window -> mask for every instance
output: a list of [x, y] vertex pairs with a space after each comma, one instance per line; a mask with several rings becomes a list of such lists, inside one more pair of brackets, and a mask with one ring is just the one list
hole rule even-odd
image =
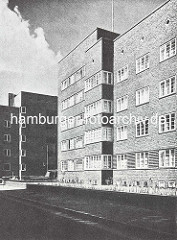
[[85, 107], [85, 117], [87, 118], [91, 116], [97, 115], [97, 114], [102, 112], [102, 105], [101, 101], [96, 101], [98, 102], [95, 102]]
[[65, 89], [76, 82], [77, 81], [84, 77], [85, 75], [85, 66], [83, 66], [83, 67], [78, 70], [78, 71], [73, 74], [67, 79], [62, 82], [61, 83], [61, 90], [64, 90]]
[[76, 124], [76, 128], [78, 126], [80, 126], [84, 124], [84, 113], [82, 113], [78, 115], [75, 117]]
[[4, 141], [7, 142], [11, 142], [11, 135], [9, 134], [4, 134]]
[[81, 91], [80, 92], [76, 94], [76, 104], [84, 100], [84, 93], [85, 92]]
[[83, 159], [76, 159], [75, 162], [75, 170], [78, 171], [82, 171], [83, 169]]
[[123, 154], [119, 155], [117, 155], [117, 169], [127, 169], [127, 155]]
[[23, 162], [20, 166], [20, 170], [22, 171], [26, 171], [26, 164], [24, 163]]
[[61, 142], [61, 151], [66, 151], [67, 149], [67, 141], [65, 140]]
[[26, 112], [26, 107], [25, 106], [21, 106], [20, 109], [20, 113], [21, 113], [25, 114]]
[[62, 101], [62, 110], [63, 110], [69, 107], [68, 101], [69, 102], [67, 98], [66, 100]]
[[123, 140], [127, 139], [127, 126], [121, 126], [123, 127], [118, 127], [117, 130], [117, 140], [120, 141], [118, 140]]
[[68, 169], [68, 162], [66, 161], [61, 161], [61, 171], [67, 171]]
[[145, 120], [143, 120], [136, 123], [136, 137], [138, 137], [148, 135], [149, 129], [149, 120], [147, 119]]
[[145, 87], [141, 89], [136, 91], [136, 106], [142, 104], [149, 102], [149, 87]]
[[120, 82], [125, 80], [128, 79], [128, 66], [126, 66], [118, 70], [115, 74], [115, 75], [117, 82]]
[[11, 171], [11, 164], [9, 163], [4, 163], [3, 166], [3, 171]]
[[113, 84], [112, 73], [110, 72], [103, 71], [103, 82], [101, 82], [105, 84], [112, 85]]
[[159, 117], [159, 132], [161, 133], [175, 130], [176, 126], [175, 125], [175, 117], [176, 119], [175, 113], [168, 113], [170, 114], [163, 115]]
[[68, 149], [71, 150], [75, 148], [75, 139], [74, 138], [69, 140], [69, 144]]
[[64, 80], [61, 84], [61, 90], [63, 90], [67, 88], [68, 86], [68, 79]]
[[112, 169], [112, 155], [104, 155], [102, 156], [103, 158], [103, 169]]
[[148, 153], [146, 152], [142, 152], [140, 153], [136, 153], [136, 169], [139, 169], [148, 168]]
[[86, 156], [85, 159], [84, 166], [85, 170], [101, 169], [101, 156], [99, 155], [95, 155], [91, 156]]
[[74, 95], [72, 96], [68, 99], [68, 107], [70, 107], [74, 105]]
[[81, 148], [83, 148], [83, 137], [77, 137], [75, 140], [75, 147], [76, 149]]
[[136, 74], [140, 73], [140, 72], [144, 71], [144, 70], [149, 68], [149, 54], [147, 54], [141, 57], [136, 60]]
[[9, 157], [11, 157], [11, 150], [9, 149], [4, 149], [4, 156]]
[[103, 108], [103, 112], [110, 113], [112, 113], [112, 101], [110, 100], [102, 100]]
[[21, 142], [26, 142], [26, 135], [21, 135]]
[[160, 150], [159, 153], [159, 167], [175, 167], [175, 149], [169, 149], [165, 150]]
[[171, 40], [160, 47], [160, 62], [161, 62], [175, 55], [176, 55], [176, 39], [173, 39]]
[[97, 73], [89, 78], [85, 80], [85, 92], [89, 90], [102, 83], [107, 84], [108, 84], [112, 85], [113, 83], [113, 77], [111, 72], [103, 71], [101, 71]]
[[74, 123], [75, 121], [74, 117], [69, 117], [68, 120], [68, 127], [69, 129], [74, 127]]
[[61, 131], [67, 130], [67, 120], [66, 119], [62, 121], [61, 121], [60, 125], [61, 129]]
[[68, 171], [74, 171], [75, 169], [75, 167], [74, 160], [68, 160]]
[[21, 128], [26, 128], [26, 123], [22, 123], [21, 126]]
[[20, 156], [22, 157], [26, 157], [26, 150], [22, 149], [20, 152]]
[[160, 82], [160, 86], [159, 97], [162, 97], [167, 96], [176, 92], [176, 76], [174, 76], [166, 80]]
[[4, 120], [4, 127], [7, 128], [11, 128], [11, 122], [7, 120]]
[[128, 96], [127, 95], [122, 97], [118, 99], [117, 100], [117, 112], [119, 112], [127, 109], [128, 107]]
[[103, 127], [102, 130], [102, 141], [112, 141], [113, 139], [113, 129], [111, 128]]

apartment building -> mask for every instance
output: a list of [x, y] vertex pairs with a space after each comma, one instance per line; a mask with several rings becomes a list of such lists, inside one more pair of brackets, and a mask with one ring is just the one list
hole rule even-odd
[[98, 28], [85, 39], [72, 51], [63, 59], [59, 63], [59, 88], [58, 111], [62, 121], [59, 125], [59, 151], [58, 155], [59, 161], [59, 180], [67, 182], [93, 184], [105, 184], [107, 180], [112, 179], [113, 173], [112, 167], [113, 145], [113, 129], [111, 125], [99, 123], [92, 124], [89, 120], [86, 125], [84, 120], [89, 119], [93, 116], [106, 116], [110, 117], [113, 113], [113, 40], [119, 35]]
[[[114, 125], [114, 166], [113, 175], [114, 183], [121, 188], [127, 188], [132, 189], [135, 187], [150, 187], [154, 190], [156, 188], [174, 188], [177, 180], [176, 120], [176, 116], [177, 100], [176, 95], [177, 57], [176, 51], [177, 37], [177, 2], [173, 0], [167, 2], [125, 33], [114, 40], [114, 117], [126, 116], [131, 121], [121, 121]], [[130, 119], [131, 115], [136, 116], [136, 120]]]
[[19, 148], [18, 143], [19, 139], [18, 134], [18, 125], [12, 125], [10, 119], [10, 112], [18, 116], [18, 108], [14, 108], [6, 106], [1, 105], [0, 108], [0, 177], [4, 176], [6, 178], [14, 176], [18, 176], [18, 170], [19, 166], [18, 159]]
[[[154, 191], [158, 188], [174, 188], [176, 184], [177, 164], [176, 137], [176, 71], [177, 67], [176, 50], [177, 33], [176, 29], [177, 19], [177, 4], [176, 0], [169, 0], [125, 33], [121, 35], [106, 31], [98, 28], [85, 39], [65, 57], [59, 63], [59, 85], [58, 112], [63, 119], [59, 125], [58, 154], [58, 177], [60, 182], [91, 184], [114, 184], [118, 190], [133, 191], [138, 188], [150, 188]], [[98, 121], [94, 122], [93, 116], [120, 119], [112, 124], [108, 120], [104, 124]], [[132, 124], [128, 123], [132, 119]]]
[[[9, 156], [3, 156], [9, 164], [9, 168], [6, 163], [5, 167], [9, 169], [9, 178], [10, 177], [14, 176], [20, 179], [36, 178], [45, 176], [47, 172], [54, 172], [57, 168], [57, 117], [57, 96], [52, 96], [22, 91], [16, 95], [17, 94], [9, 93], [9, 107], [0, 108], [4, 110], [4, 119], [1, 115], [1, 125], [4, 124], [3, 133], [1, 136], [6, 144], [2, 145], [4, 149], [0, 152]], [[10, 144], [17, 147], [13, 151], [8, 148], [7, 143], [10, 147]], [[7, 135], [9, 130], [12, 136]], [[5, 121], [7, 117], [7, 121]]]

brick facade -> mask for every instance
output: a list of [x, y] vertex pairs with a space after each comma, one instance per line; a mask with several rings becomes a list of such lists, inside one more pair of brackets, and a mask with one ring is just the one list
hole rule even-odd
[[[177, 18], [176, 14], [177, 4], [175, 0], [170, 0], [161, 6], [144, 19], [122, 35], [115, 34], [101, 29], [97, 29], [85, 39], [63, 59], [58, 63], [59, 71], [59, 88], [58, 111], [60, 116], [75, 116], [86, 111], [91, 111], [97, 107], [100, 101], [108, 100], [112, 101], [113, 112], [107, 112], [101, 111], [96, 115], [119, 118], [123, 116], [130, 117], [136, 117], [141, 116], [143, 120], [148, 119], [148, 123], [137, 123], [133, 122], [130, 124], [120, 122], [113, 125], [98, 123], [79, 126], [74, 126], [69, 129], [62, 130], [59, 123], [58, 160], [59, 180], [65, 182], [71, 182], [75, 183], [80, 181], [86, 184], [103, 184], [112, 183], [111, 179], [113, 173], [113, 183], [116, 187], [153, 186], [163, 186], [165, 188], [170, 186], [176, 184], [177, 153], [176, 148], [176, 115], [174, 121], [174, 114], [176, 114], [176, 77], [177, 62], [176, 55], [177, 36], [176, 28]], [[106, 169], [98, 167], [94, 169], [87, 169], [86, 165], [89, 157], [100, 156], [108, 155], [112, 155], [112, 164], [111, 168]], [[64, 104], [71, 104], [68, 99], [82, 90], [84, 91], [84, 99], [79, 103], [62, 108]], [[104, 130], [107, 128], [113, 128], [113, 140], [96, 140], [96, 136], [100, 132], [95, 129], [104, 129], [103, 132], [108, 135], [111, 131]], [[84, 143], [81, 149], [68, 149], [69, 145], [75, 143], [71, 139], [81, 135], [85, 138]], [[84, 66], [85, 70], [85, 75], [70, 85], [70, 82], [75, 73]], [[118, 99], [123, 98], [128, 99], [127, 106], [122, 111], [118, 110]], [[78, 172], [74, 170], [75, 162], [79, 157], [83, 160], [82, 171]], [[163, 126], [169, 130], [158, 130], [164, 127], [160, 125], [159, 117], [165, 115], [167, 123]], [[109, 80], [109, 72], [114, 78], [114, 85], [103, 82], [106, 75]], [[117, 166], [119, 157], [125, 158], [123, 167]], [[162, 91], [171, 91], [167, 95], [161, 96], [162, 87], [169, 88]], [[117, 136], [117, 130], [123, 135], [118, 139]], [[93, 182], [89, 182], [93, 173]], [[64, 144], [64, 150], [60, 146]], [[68, 169], [68, 163], [72, 165]], [[166, 83], [161, 84], [162, 80]], [[166, 60], [161, 58], [165, 56]], [[172, 80], [164, 81], [171, 78]], [[64, 86], [61, 90], [61, 85]]]

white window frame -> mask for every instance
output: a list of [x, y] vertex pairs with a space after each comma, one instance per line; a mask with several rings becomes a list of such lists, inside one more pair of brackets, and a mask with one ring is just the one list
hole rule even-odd
[[147, 152], [139, 152], [138, 154], [137, 152], [135, 156], [136, 158], [135, 168], [137, 169], [145, 169], [149, 168], [149, 162], [148, 164], [149, 158], [149, 153]]
[[127, 125], [123, 125], [125, 126], [117, 127], [117, 141], [125, 140], [128, 139], [128, 129]]
[[26, 150], [25, 149], [21, 149], [20, 152], [20, 156], [22, 157], [26, 157]]
[[7, 128], [11, 128], [11, 122], [8, 120], [4, 120], [4, 127]]
[[116, 157], [117, 162], [117, 166], [116, 169], [120, 170], [124, 169], [128, 169], [128, 164], [127, 155], [125, 154], [118, 154]]
[[[166, 149], [164, 150], [160, 150], [159, 153], [159, 168], [174, 168], [175, 166], [175, 149]], [[162, 159], [161, 157], [163, 153], [164, 154], [164, 158], [162, 163]], [[168, 156], [167, 155], [168, 152]], [[168, 157], [168, 159], [166, 158]]]
[[144, 87], [136, 91], [136, 106], [138, 106], [149, 102], [149, 98], [150, 92], [149, 86], [145, 86], [147, 87]]
[[68, 160], [68, 169], [66, 170], [71, 171], [75, 171], [75, 164], [74, 160]]
[[75, 149], [83, 148], [83, 136], [78, 136], [80, 137], [76, 137], [75, 140]]
[[101, 170], [102, 168], [102, 159], [101, 155], [92, 155], [88, 156], [85, 156], [84, 161], [84, 170]]
[[11, 134], [4, 134], [4, 141], [7, 142], [11, 142]]
[[136, 74], [137, 74], [149, 68], [150, 62], [150, 54], [148, 53], [144, 55], [143, 56], [138, 58], [136, 61]]
[[21, 164], [20, 165], [20, 171], [25, 172], [27, 169], [26, 165], [27, 164], [23, 163]]
[[128, 65], [125, 66], [118, 70], [115, 74], [116, 78], [116, 82], [118, 83], [124, 81], [128, 79], [129, 72], [128, 69]]
[[68, 147], [68, 141], [67, 140], [63, 140], [62, 142], [61, 140], [61, 151], [67, 151]]
[[26, 142], [26, 135], [20, 135], [20, 141], [22, 142]]
[[[136, 124], [136, 137], [140, 137], [149, 135], [149, 119], [145, 119], [143, 120], [137, 121]], [[140, 128], [140, 134], [138, 134], [138, 125]], [[148, 131], [146, 128], [146, 124], [148, 124]]]
[[[170, 58], [176, 55], [176, 50], [177, 46], [176, 42], [176, 38], [174, 38], [169, 41], [165, 43], [161, 46], [160, 47], [160, 62], [166, 61], [165, 60]], [[174, 52], [172, 48], [172, 43], [174, 40], [174, 47], [175, 45]], [[169, 53], [168, 55], [167, 49], [167, 45], [169, 45]], [[161, 53], [163, 52], [164, 54]]]
[[[159, 85], [159, 98], [162, 98], [170, 95], [176, 93], [176, 76], [177, 75], [173, 76], [167, 79], [160, 82]], [[162, 91], [162, 83], [164, 87], [164, 91]], [[173, 89], [172, 91], [172, 87], [173, 85]], [[171, 84], [174, 83], [174, 85]]]
[[61, 161], [61, 172], [64, 172], [68, 171], [68, 163], [65, 159], [64, 161]]
[[128, 109], [128, 95], [125, 95], [117, 99], [117, 112], [120, 112], [124, 110]]
[[75, 149], [75, 138], [71, 138], [73, 139], [69, 139], [68, 142], [68, 150], [71, 150]]
[[105, 84], [109, 85], [113, 85], [113, 74], [110, 72], [106, 71], [102, 71], [102, 83]]
[[4, 156], [9, 157], [11, 157], [11, 149], [4, 149]]
[[[159, 116], [159, 133], [163, 133], [173, 131], [177, 130], [176, 129], [176, 116], [175, 112], [171, 112], [173, 113], [170, 113]], [[168, 120], [170, 121], [167, 121]]]
[[102, 169], [112, 169], [113, 167], [113, 160], [112, 155], [108, 154], [109, 155], [103, 154], [105, 155], [101, 155], [102, 163]]
[[20, 113], [22, 114], [26, 114], [26, 106], [21, 106], [20, 109]]

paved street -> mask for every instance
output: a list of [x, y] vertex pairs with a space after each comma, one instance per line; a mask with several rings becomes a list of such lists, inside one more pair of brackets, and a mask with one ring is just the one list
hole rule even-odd
[[[120, 240], [128, 239], [137, 240], [145, 239], [150, 240], [162, 239], [167, 240], [167, 239], [174, 240], [174, 236], [170, 236], [162, 234], [154, 234], [153, 224], [155, 226], [162, 225], [166, 231], [174, 226], [169, 216], [161, 215], [150, 210], [135, 208], [136, 207], [119, 206], [114, 203], [108, 202], [95, 206], [92, 198], [86, 201], [77, 197], [69, 201], [69, 196], [59, 196], [56, 194], [39, 193], [26, 190], [21, 191], [16, 191], [0, 192], [0, 202], [1, 206], [0, 213], [1, 218], [0, 223], [1, 234], [0, 239], [19, 239], [27, 240], [30, 239], [50, 239], [73, 240], [77, 239], [86, 240], [95, 240], [100, 239], [107, 240], [111, 239]], [[148, 226], [152, 226], [152, 230], [140, 230], [136, 227], [144, 226], [146, 222]], [[107, 215], [108, 220], [112, 214], [114, 221], [105, 221]], [[82, 213], [85, 208], [90, 215], [90, 217]], [[119, 222], [124, 222], [122, 224], [115, 221], [119, 218]], [[91, 217], [94, 212], [97, 217]], [[135, 228], [128, 226], [134, 224]], [[127, 219], [127, 224], [124, 223]]]

